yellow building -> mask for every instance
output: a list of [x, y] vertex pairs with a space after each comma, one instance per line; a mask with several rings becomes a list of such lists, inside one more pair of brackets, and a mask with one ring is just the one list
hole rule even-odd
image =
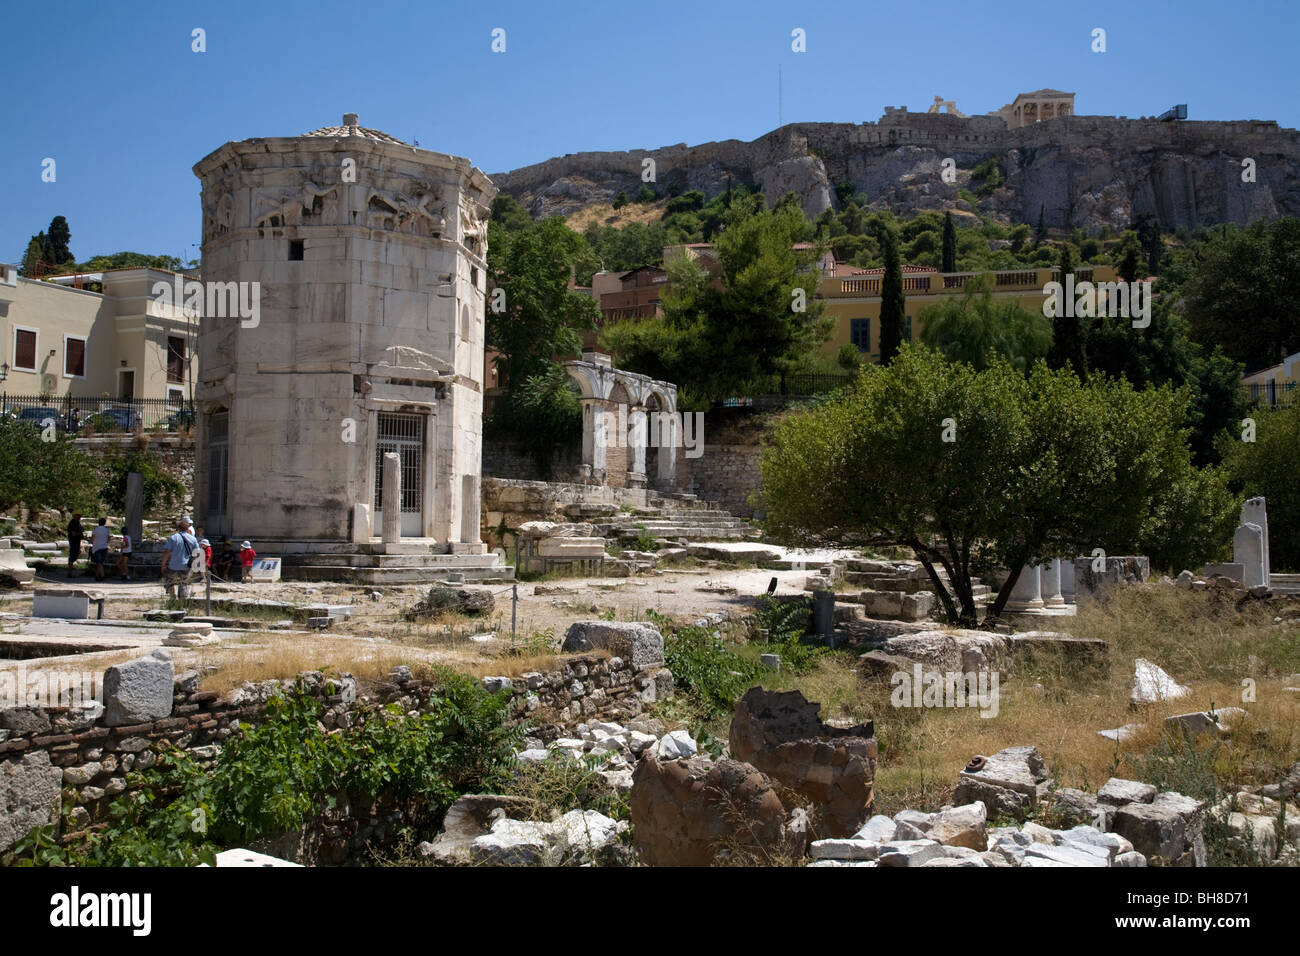
[[0, 362], [1, 389], [12, 407], [14, 398], [40, 397], [53, 407], [63, 407], [79, 399], [132, 403], [148, 425], [166, 416], [166, 406], [179, 407], [191, 398], [191, 384], [197, 373], [194, 345], [199, 319], [185, 316], [180, 308], [159, 301], [153, 293], [156, 283], [173, 284], [177, 276], [169, 271], [147, 268], [131, 268], [34, 280], [18, 276], [15, 266], [0, 265], [0, 338], [4, 345]]
[[[922, 330], [919, 314], [925, 307], [943, 302], [945, 296], [962, 295], [967, 280], [981, 274], [996, 300], [1008, 299], [1040, 315], [1048, 293], [1044, 290], [1048, 283], [1059, 280], [1059, 270], [1049, 267], [974, 273], [943, 273], [930, 267], [903, 266], [906, 323], [905, 340], [919, 340]], [[836, 319], [832, 335], [822, 346], [824, 351], [835, 355], [844, 344], [852, 344], [873, 361], [879, 361], [879, 345], [882, 268], [864, 269], [837, 264], [824, 271], [818, 287], [818, 298], [825, 302], [827, 314]], [[1113, 282], [1117, 280], [1113, 266], [1081, 266], [1074, 270], [1075, 282]]]
[[1252, 399], [1271, 406], [1286, 406], [1294, 404], [1297, 391], [1300, 387], [1300, 351], [1285, 358], [1282, 363], [1244, 376], [1243, 383]]

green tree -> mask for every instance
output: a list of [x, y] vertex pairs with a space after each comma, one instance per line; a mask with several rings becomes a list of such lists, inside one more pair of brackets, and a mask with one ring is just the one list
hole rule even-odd
[[955, 228], [950, 213], [945, 213], [942, 238], [942, 272], [951, 273], [957, 271], [956, 261], [957, 257], [957, 241]]
[[1219, 448], [1233, 487], [1248, 497], [1264, 496], [1267, 500], [1271, 569], [1277, 572], [1300, 572], [1300, 486], [1295, 479], [1300, 473], [1300, 401], [1287, 407], [1251, 409], [1248, 413], [1255, 423], [1255, 441], [1242, 441], [1240, 429], [1220, 435]]
[[[1047, 357], [1048, 364], [1053, 368], [1070, 368], [1082, 381], [1087, 379], [1088, 369], [1085, 351], [1085, 333], [1081, 319], [1076, 313], [1073, 302], [1068, 300], [1063, 290], [1052, 320], [1052, 344]], [[1067, 289], [1068, 276], [1073, 273], [1073, 262], [1069, 243], [1061, 243], [1059, 266], [1059, 282]]]
[[849, 371], [855, 372], [859, 370], [862, 364], [862, 358], [861, 351], [851, 343], [843, 343], [837, 353], [836, 362], [839, 367]]
[[47, 230], [45, 256], [46, 261], [55, 265], [76, 261], [69, 248], [70, 230], [66, 219], [62, 214], [53, 218]]
[[[1238, 503], [1226, 491], [1225, 474], [1192, 467], [1183, 424], [1186, 396], [1170, 389], [1136, 391], [1126, 383], [1102, 378], [1083, 385], [1070, 372], [1036, 364], [1028, 378], [1001, 361], [980, 372], [924, 348], [908, 346], [887, 366], [868, 367], [848, 394], [817, 409], [791, 414], [776, 428], [760, 462], [767, 531], [779, 540], [809, 544], [901, 543], [912, 548], [925, 567], [950, 621], [972, 626], [977, 619], [970, 578], [1000, 566], [1011, 570], [988, 612], [994, 620], [1002, 612], [1022, 566], [1102, 548], [1111, 553], [1148, 553], [1156, 566], [1191, 565], [1216, 553], [1235, 519]], [[937, 575], [938, 566], [946, 571], [951, 589]]]
[[819, 275], [814, 265], [825, 250], [816, 246], [795, 249], [807, 235], [808, 221], [796, 204], [765, 209], [760, 196], [737, 193], [726, 216], [726, 228], [717, 234], [714, 245], [719, 271], [713, 276], [695, 259], [683, 256], [664, 264], [670, 278], [661, 300], [665, 318], [607, 327], [603, 339], [625, 368], [693, 386], [699, 394], [713, 400], [744, 393], [750, 388], [771, 388], [770, 378], [790, 369], [828, 336], [831, 323], [816, 295]]
[[513, 197], [505, 193], [500, 193], [494, 198], [491, 208], [491, 220], [507, 231], [518, 231], [526, 228], [532, 224], [532, 218], [527, 209]]
[[[30, 508], [51, 507], [88, 512], [95, 508], [97, 476], [92, 460], [77, 448], [71, 435], [57, 436], [39, 423], [20, 422], [8, 416], [0, 416], [0, 512], [22, 503]], [[47, 435], [55, 440], [43, 440]]]
[[904, 337], [905, 301], [902, 285], [902, 270], [899, 256], [897, 235], [892, 228], [886, 226], [881, 229], [879, 234], [884, 262], [884, 272], [881, 289], [880, 336], [880, 364], [889, 364], [901, 346]]
[[990, 289], [981, 276], [967, 279], [962, 297], [946, 296], [939, 303], [922, 308], [918, 316], [922, 327], [921, 342], [944, 355], [948, 360], [968, 363], [978, 370], [986, 369], [994, 357], [1000, 357], [1023, 373], [1027, 373], [1035, 361], [1047, 354], [1052, 342], [1052, 326], [1042, 314], [1027, 310], [1010, 300], [995, 300]]
[[1146, 267], [1148, 275], [1157, 275], [1162, 261], [1164, 248], [1161, 230], [1157, 219], [1149, 214], [1143, 214], [1134, 221], [1133, 228], [1141, 246], [1147, 257]]
[[20, 274], [25, 277], [31, 278], [37, 276], [44, 261], [45, 249], [45, 233], [43, 232], [30, 239], [21, 263]]
[[1123, 378], [1139, 388], [1167, 385], [1187, 388], [1190, 402], [1189, 423], [1193, 430], [1189, 440], [1196, 464], [1209, 464], [1219, 461], [1215, 445], [1218, 434], [1235, 426], [1246, 412], [1247, 399], [1240, 385], [1241, 367], [1216, 347], [1210, 349], [1193, 340], [1187, 320], [1175, 310], [1176, 296], [1161, 278], [1151, 311], [1149, 327], [1134, 329], [1131, 318], [1098, 316], [1088, 322], [1085, 333], [1085, 350], [1090, 371]]
[[100, 499], [111, 509], [118, 512], [124, 511], [126, 504], [126, 488], [128, 475], [133, 471], [142, 475], [143, 491], [143, 506], [146, 512], [173, 511], [183, 502], [185, 495], [185, 484], [165, 467], [159, 458], [141, 450], [120, 451], [108, 458], [104, 471], [105, 482], [99, 492]]
[[1140, 281], [1146, 277], [1147, 258], [1135, 233], [1131, 232], [1125, 232], [1125, 237], [1116, 255], [1116, 270], [1121, 279], [1131, 283]]
[[534, 399], [538, 391], [556, 385], [556, 360], [581, 352], [581, 331], [593, 329], [600, 313], [594, 299], [570, 287], [571, 271], [585, 264], [591, 253], [583, 237], [568, 228], [562, 217], [553, 217], [510, 232], [495, 221], [489, 223], [488, 269], [490, 278], [486, 327], [486, 345], [499, 353], [494, 360], [506, 391], [502, 420], [508, 422], [511, 431], [537, 447], [569, 437], [562, 431], [557, 434], [555, 426], [564, 419]]
[[1166, 267], [1185, 302], [1184, 310], [1196, 339], [1208, 345], [1220, 344], [1227, 355], [1253, 371], [1276, 364], [1286, 356], [1300, 350], [1300, 258], [1300, 218], [1287, 217], [1268, 223], [1258, 222], [1244, 229], [1228, 226], [1211, 231]]

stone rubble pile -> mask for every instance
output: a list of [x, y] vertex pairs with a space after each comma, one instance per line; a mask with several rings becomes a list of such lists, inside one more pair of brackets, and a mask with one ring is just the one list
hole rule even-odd
[[[814, 841], [809, 848], [810, 866], [981, 867], [1141, 867], [1149, 865], [1205, 866], [1204, 802], [1138, 782], [1112, 778], [1095, 794], [1066, 788], [1049, 795], [1050, 781], [1044, 764], [1035, 747], [1014, 747], [975, 761], [961, 776], [953, 805], [934, 813], [903, 811], [893, 816], [875, 815], [849, 837]], [[1014, 826], [988, 827], [991, 805], [996, 816], [1025, 816], [1036, 807], [1051, 808], [1056, 819], [1077, 821], [1072, 827], [1050, 828], [1028, 819]], [[1262, 799], [1253, 796], [1252, 807], [1266, 808]]]
[[612, 722], [580, 723], [575, 729], [576, 736], [557, 738], [547, 745], [537, 738], [526, 738], [525, 749], [517, 754], [517, 759], [523, 764], [540, 763], [554, 759], [579, 760], [588, 762], [613, 790], [624, 791], [631, 790], [635, 764], [644, 756], [653, 755], [656, 759], [671, 760], [693, 757], [699, 748], [686, 730], [667, 732], [659, 719], [630, 721], [626, 726]]
[[448, 865], [503, 866], [551, 866], [567, 864], [619, 863], [624, 855], [619, 850], [619, 837], [628, 827], [627, 821], [616, 821], [594, 810], [574, 810], [549, 820], [515, 819], [511, 813], [524, 817], [536, 811], [536, 805], [526, 798], [477, 794], [462, 797], [450, 807], [445, 817], [443, 830], [434, 841], [418, 844], [417, 855]]

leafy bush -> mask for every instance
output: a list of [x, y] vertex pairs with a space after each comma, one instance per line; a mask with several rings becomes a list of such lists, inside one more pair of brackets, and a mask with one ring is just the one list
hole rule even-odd
[[183, 482], [168, 471], [158, 458], [142, 450], [131, 450], [118, 453], [109, 458], [106, 464], [105, 483], [98, 494], [111, 511], [122, 512], [125, 508], [127, 477], [130, 472], [140, 473], [143, 480], [143, 506], [146, 512], [153, 513], [176, 510], [185, 499], [186, 489]]
[[88, 456], [77, 448], [71, 436], [61, 435], [48, 442], [42, 440], [42, 429], [28, 422], [20, 422], [8, 416], [0, 416], [0, 510], [6, 510], [16, 504], [24, 503], [31, 507], [56, 507], [88, 513], [94, 509], [94, 488], [97, 478], [94, 464]]
[[672, 673], [676, 685], [696, 697], [709, 716], [718, 716], [730, 712], [734, 704], [757, 680], [763, 672], [762, 665], [731, 650], [717, 631], [707, 627], [687, 626], [665, 633], [665, 663]]
[[[271, 698], [264, 723], [231, 737], [210, 767], [203, 767], [182, 750], [163, 754], [155, 768], [133, 777], [138, 785], [111, 802], [107, 827], [90, 834], [81, 845], [65, 848], [62, 860], [77, 865], [191, 865], [211, 861], [220, 846], [243, 845], [255, 839], [298, 829], [345, 799], [363, 807], [383, 798], [404, 809], [408, 822], [433, 823], [460, 794], [498, 789], [510, 780], [516, 746], [526, 728], [508, 726], [510, 695], [489, 693], [474, 679], [446, 668], [434, 668], [435, 689], [424, 713], [405, 717], [397, 705], [361, 716], [353, 727], [334, 733], [321, 732], [321, 701], [302, 692]], [[18, 849], [18, 854], [38, 863], [58, 862], [61, 854], [46, 834], [35, 832]]]
[[629, 815], [629, 792], [612, 789], [598, 771], [604, 760], [603, 755], [588, 755], [579, 761], [554, 755], [543, 761], [520, 765], [513, 782], [506, 788], [506, 793], [530, 798], [538, 802], [533, 815], [536, 819], [549, 820], [552, 812], [561, 814], [574, 810], [595, 810], [616, 820], [627, 819]]

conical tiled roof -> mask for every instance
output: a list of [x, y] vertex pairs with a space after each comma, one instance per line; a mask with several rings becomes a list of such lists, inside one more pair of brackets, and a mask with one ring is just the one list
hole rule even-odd
[[371, 139], [379, 142], [403, 145], [410, 145], [382, 131], [359, 126], [359, 120], [356, 113], [348, 113], [343, 116], [344, 126], [325, 127], [303, 134], [307, 137], [342, 137], [355, 136]]

